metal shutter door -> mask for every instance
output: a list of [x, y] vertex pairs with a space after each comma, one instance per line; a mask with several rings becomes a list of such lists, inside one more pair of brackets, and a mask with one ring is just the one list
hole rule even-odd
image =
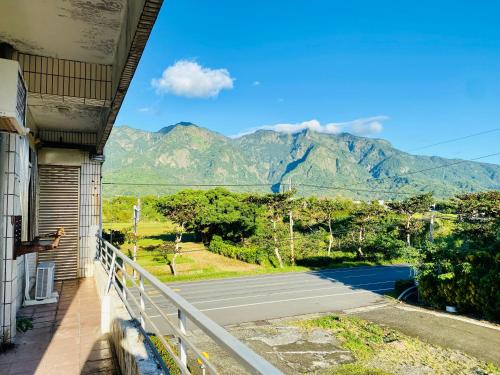
[[78, 277], [79, 234], [79, 185], [80, 167], [53, 166], [39, 166], [39, 181], [40, 185], [39, 196], [39, 233], [43, 235], [47, 233], [54, 232], [60, 227], [64, 227], [65, 231], [65, 235], [61, 238], [58, 249], [38, 253], [38, 262], [45, 262], [50, 261], [55, 262], [55, 280], [73, 279]]

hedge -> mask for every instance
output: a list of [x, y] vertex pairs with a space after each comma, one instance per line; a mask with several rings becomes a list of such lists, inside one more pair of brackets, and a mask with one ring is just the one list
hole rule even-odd
[[214, 253], [228, 257], [228, 258], [237, 259], [246, 263], [259, 264], [259, 265], [265, 263], [268, 259], [266, 252], [258, 247], [252, 246], [245, 247], [236, 245], [230, 242], [224, 240], [219, 236], [214, 236], [211, 241], [209, 246], [209, 250]]

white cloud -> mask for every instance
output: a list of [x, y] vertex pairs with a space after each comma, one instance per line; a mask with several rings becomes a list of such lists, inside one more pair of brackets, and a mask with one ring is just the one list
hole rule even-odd
[[253, 82], [252, 85], [255, 86], [260, 86], [261, 82], [257, 80]]
[[146, 113], [150, 112], [153, 109], [150, 107], [142, 107], [138, 109], [139, 112]]
[[300, 132], [306, 129], [320, 133], [333, 134], [338, 134], [342, 132], [347, 132], [355, 135], [366, 136], [372, 136], [380, 133], [383, 129], [382, 122], [390, 118], [386, 116], [373, 116], [373, 117], [357, 119], [345, 122], [337, 122], [327, 123], [322, 125], [319, 121], [315, 119], [298, 123], [284, 123], [269, 125], [253, 128], [233, 136], [233, 138], [236, 138], [253, 133], [258, 130], [262, 129], [271, 130], [284, 133], [293, 134]]
[[234, 80], [227, 69], [212, 69], [204, 67], [194, 61], [186, 60], [180, 60], [173, 65], [165, 69], [161, 77], [153, 79], [151, 83], [158, 94], [167, 93], [190, 98], [208, 98], [218, 96], [219, 92], [224, 89], [232, 89]]

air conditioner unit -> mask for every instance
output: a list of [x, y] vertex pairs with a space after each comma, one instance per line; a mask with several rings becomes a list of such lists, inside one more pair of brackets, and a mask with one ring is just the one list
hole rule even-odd
[[12, 133], [16, 133], [23, 135], [27, 133], [26, 122], [27, 100], [27, 88], [18, 62], [14, 60], [0, 59], [0, 131], [4, 131]]
[[41, 300], [51, 298], [53, 297], [54, 276], [55, 272], [55, 263], [51, 262], [43, 262], [38, 265], [36, 275], [35, 298], [37, 300]]

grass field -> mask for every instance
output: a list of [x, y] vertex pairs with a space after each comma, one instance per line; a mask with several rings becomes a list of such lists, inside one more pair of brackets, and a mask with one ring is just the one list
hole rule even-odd
[[[346, 253], [332, 252], [332, 263], [319, 267], [313, 263], [306, 262], [301, 266], [286, 266], [282, 268], [278, 268], [269, 264], [263, 265], [250, 264], [235, 259], [231, 259], [208, 251], [202, 243], [193, 241], [193, 236], [189, 234], [184, 235], [183, 240], [187, 242], [181, 243], [181, 253], [176, 260], [178, 275], [173, 277], [169, 266], [159, 253], [158, 247], [166, 241], [173, 241], [176, 226], [169, 222], [149, 222], [145, 223], [139, 222], [137, 230], [137, 262], [161, 281], [166, 282], [208, 279], [243, 276], [272, 273], [309, 271], [313, 269], [373, 265], [377, 263], [356, 260], [354, 255], [346, 258]], [[122, 230], [128, 228], [132, 229], [132, 223], [115, 223], [104, 225], [104, 229]], [[133, 243], [127, 242], [120, 246], [121, 250], [132, 258]]]

